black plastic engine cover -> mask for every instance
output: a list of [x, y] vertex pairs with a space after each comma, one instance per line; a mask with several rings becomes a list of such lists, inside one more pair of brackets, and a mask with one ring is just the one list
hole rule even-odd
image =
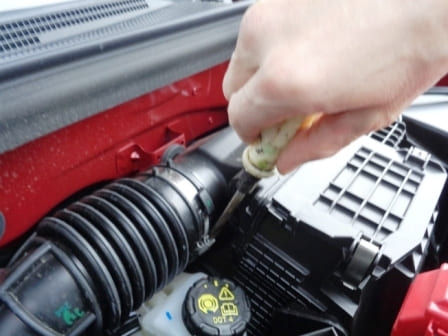
[[[265, 335], [270, 333], [272, 316], [279, 309], [293, 303], [318, 314], [330, 314], [352, 335], [387, 335], [407, 289], [414, 276], [421, 270], [434, 229], [438, 203], [446, 178], [445, 169], [426, 152], [415, 147], [399, 148], [400, 137], [391, 143], [377, 134], [372, 137], [364, 136], [332, 157], [305, 164], [287, 177], [275, 176], [262, 182], [233, 220], [239, 233], [235, 248], [238, 266], [235, 277], [252, 299], [252, 307], [259, 307], [253, 313], [250, 331], [251, 335]], [[402, 141], [404, 126], [401, 122], [389, 127], [390, 132], [400, 131]]]

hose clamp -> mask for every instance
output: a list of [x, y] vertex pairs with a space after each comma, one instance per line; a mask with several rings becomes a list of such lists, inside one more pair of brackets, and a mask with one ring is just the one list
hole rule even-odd
[[214, 241], [209, 238], [210, 230], [210, 217], [211, 211], [214, 207], [212, 199], [206, 190], [198, 187], [186, 177], [176, 170], [170, 167], [158, 166], [153, 168], [155, 175], [163, 179], [179, 192], [179, 193], [190, 206], [194, 208], [196, 214], [200, 214], [198, 219], [203, 223], [201, 235], [201, 240], [197, 244], [198, 253], [201, 254], [207, 250], [212, 245]]

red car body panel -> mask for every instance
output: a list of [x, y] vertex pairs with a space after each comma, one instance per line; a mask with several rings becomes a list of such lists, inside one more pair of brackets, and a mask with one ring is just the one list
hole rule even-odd
[[227, 123], [226, 102], [221, 89], [222, 80], [227, 64], [223, 64], [139, 97], [33, 141], [13, 150], [0, 155], [0, 205], [6, 224], [6, 229], [0, 241], [1, 246], [17, 238], [32, 227], [43, 216], [68, 197], [91, 185], [143, 170], [158, 162], [167, 146], [175, 143], [183, 145]]

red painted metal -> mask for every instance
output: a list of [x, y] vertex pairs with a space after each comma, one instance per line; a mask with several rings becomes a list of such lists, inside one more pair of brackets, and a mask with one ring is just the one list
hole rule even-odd
[[392, 336], [448, 336], [448, 264], [444, 264], [437, 270], [423, 273], [417, 276], [410, 288], [403, 304], [393, 328]]
[[440, 86], [448, 86], [448, 75], [446, 76], [439, 81], [437, 85]]
[[6, 230], [0, 241], [0, 247], [18, 237], [28, 230], [55, 206], [82, 189], [97, 183], [103, 182], [146, 169], [159, 161], [164, 149], [172, 143], [185, 144], [227, 123], [226, 102], [221, 89], [222, 80], [227, 64], [222, 64], [213, 68], [132, 100], [31, 142], [0, 156], [0, 210], [6, 219]]

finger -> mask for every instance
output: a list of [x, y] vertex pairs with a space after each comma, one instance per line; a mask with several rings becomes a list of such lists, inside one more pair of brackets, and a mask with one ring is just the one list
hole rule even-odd
[[315, 111], [314, 105], [308, 103], [307, 99], [301, 100], [289, 97], [285, 92], [289, 92], [287, 88], [282, 88], [281, 80], [277, 79], [278, 73], [273, 66], [268, 67], [262, 67], [250, 77], [248, 81], [237, 91], [230, 97], [228, 108], [229, 121], [231, 125], [242, 139], [245, 142], [250, 143], [256, 140], [262, 130], [280, 123], [293, 117], [296, 117], [301, 114], [304, 116], [313, 114]]
[[257, 100], [255, 96], [257, 82], [259, 76], [259, 72], [257, 72], [251, 76], [247, 82], [239, 89], [230, 96], [228, 108], [229, 123], [244, 142], [250, 143], [256, 140], [260, 132], [260, 129], [256, 122], [257, 118], [258, 110], [262, 106], [258, 106]]
[[390, 124], [400, 112], [398, 111], [387, 111], [376, 108], [372, 108], [367, 110], [360, 110], [348, 111], [335, 114], [328, 114], [321, 117], [313, 126], [308, 129], [298, 132], [293, 139], [285, 148], [280, 155], [277, 163], [277, 167], [280, 173], [284, 174], [292, 170], [298, 166], [308, 161], [319, 159], [331, 156], [360, 136]]
[[239, 52], [235, 51], [232, 55], [230, 60], [229, 65], [224, 76], [222, 87], [224, 95], [228, 101], [235, 92], [236, 92], [254, 75], [258, 68], [251, 58], [241, 56]]
[[282, 110], [278, 108], [274, 108], [271, 103], [264, 98], [260, 89], [260, 71], [257, 71], [243, 86], [230, 97], [228, 107], [229, 123], [245, 143], [252, 143], [257, 139], [261, 131], [285, 119], [282, 114]]

